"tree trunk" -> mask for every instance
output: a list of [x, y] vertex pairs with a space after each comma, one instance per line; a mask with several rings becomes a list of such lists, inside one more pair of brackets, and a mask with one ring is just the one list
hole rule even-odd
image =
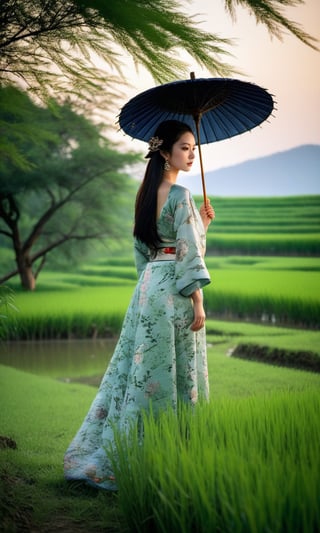
[[17, 265], [22, 286], [25, 290], [32, 291], [36, 288], [36, 279], [32, 269], [32, 265], [28, 255], [21, 254], [17, 259]]

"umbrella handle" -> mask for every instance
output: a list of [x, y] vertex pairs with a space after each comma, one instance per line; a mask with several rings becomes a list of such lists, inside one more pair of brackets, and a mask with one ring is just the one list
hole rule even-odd
[[199, 157], [201, 174], [202, 186], [203, 192], [204, 204], [207, 205], [207, 200], [206, 187], [204, 173], [202, 156], [200, 140], [200, 126], [199, 128], [200, 120], [200, 116], [196, 117], [194, 117], [196, 127], [197, 135], [198, 148], [199, 152]]

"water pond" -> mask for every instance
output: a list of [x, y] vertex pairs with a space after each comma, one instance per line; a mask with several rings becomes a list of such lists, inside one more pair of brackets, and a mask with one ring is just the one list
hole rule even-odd
[[116, 339], [96, 339], [94, 340], [61, 340], [16, 342], [4, 343], [0, 344], [0, 364], [10, 366], [28, 372], [39, 375], [47, 376], [68, 382], [76, 381], [98, 386], [112, 355], [116, 343]]

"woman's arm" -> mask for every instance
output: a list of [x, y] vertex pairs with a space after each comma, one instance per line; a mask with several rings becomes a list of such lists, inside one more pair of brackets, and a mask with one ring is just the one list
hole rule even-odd
[[191, 297], [193, 302], [194, 314], [194, 318], [192, 324], [190, 325], [190, 329], [195, 332], [198, 331], [204, 327], [206, 317], [203, 305], [203, 299], [202, 292], [199, 288], [192, 293]]

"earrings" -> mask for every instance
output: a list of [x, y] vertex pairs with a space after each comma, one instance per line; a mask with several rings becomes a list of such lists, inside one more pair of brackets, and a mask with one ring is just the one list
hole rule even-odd
[[168, 161], [169, 160], [165, 160], [164, 166], [164, 170], [166, 171], [170, 171], [171, 167]]

